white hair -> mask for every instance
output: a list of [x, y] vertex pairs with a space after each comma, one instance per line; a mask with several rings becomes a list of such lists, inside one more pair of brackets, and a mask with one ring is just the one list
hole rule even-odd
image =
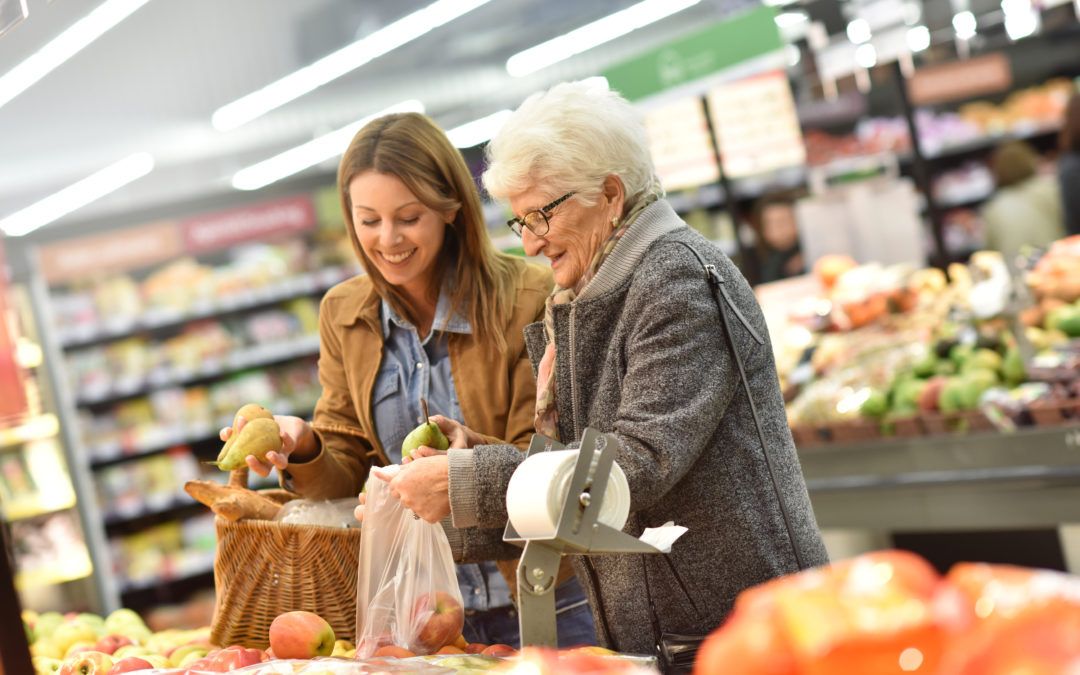
[[644, 126], [636, 109], [618, 93], [585, 81], [558, 84], [545, 92], [536, 93], [526, 99], [487, 146], [488, 169], [483, 174], [484, 187], [493, 198], [503, 199], [536, 186], [548, 187], [552, 193], [576, 192], [575, 198], [590, 206], [602, 190], [602, 184], [608, 175], [615, 175], [622, 181], [625, 193], [625, 209], [632, 207], [641, 196], [651, 189], [659, 190]]

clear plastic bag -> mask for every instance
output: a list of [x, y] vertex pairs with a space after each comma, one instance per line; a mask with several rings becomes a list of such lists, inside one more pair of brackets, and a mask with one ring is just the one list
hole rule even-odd
[[[382, 646], [396, 645], [416, 654], [430, 654], [460, 637], [464, 619], [463, 605], [451, 549], [441, 526], [419, 519], [391, 495], [388, 483], [374, 476], [369, 476], [366, 488], [367, 498], [362, 532], [357, 591], [357, 659], [368, 658]], [[380, 471], [394, 471], [401, 467], [386, 467]]]
[[350, 527], [357, 527], [361, 524], [355, 519], [354, 512], [357, 502], [355, 496], [343, 499], [316, 501], [301, 499], [295, 499], [285, 503], [273, 520], [288, 524], [324, 526], [337, 528]]

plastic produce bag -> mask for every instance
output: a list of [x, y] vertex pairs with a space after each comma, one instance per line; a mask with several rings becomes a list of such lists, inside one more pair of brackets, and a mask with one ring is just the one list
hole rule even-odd
[[[357, 659], [372, 656], [379, 647], [394, 645], [405, 648], [414, 654], [430, 654], [460, 637], [464, 619], [462, 600], [451, 550], [441, 525], [419, 519], [391, 495], [388, 483], [374, 476], [369, 476], [366, 487], [367, 499], [362, 531], [357, 588]], [[385, 472], [400, 470], [399, 465], [380, 469]]]

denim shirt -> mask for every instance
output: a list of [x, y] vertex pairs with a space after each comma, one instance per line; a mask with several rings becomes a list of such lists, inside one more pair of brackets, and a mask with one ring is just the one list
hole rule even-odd
[[[384, 341], [382, 364], [376, 378], [372, 402], [372, 409], [377, 435], [388, 457], [395, 463], [401, 462], [401, 445], [406, 435], [424, 420], [420, 399], [426, 399], [430, 415], [439, 414], [463, 423], [463, 419], [452, 376], [448, 345], [449, 333], [469, 334], [472, 330], [468, 319], [457, 314], [448, 318], [450, 299], [445, 285], [437, 303], [432, 329], [422, 341], [412, 324], [398, 316], [386, 301], [382, 301], [380, 314]], [[466, 611], [482, 611], [511, 605], [509, 587], [493, 562], [457, 565], [457, 576]]]

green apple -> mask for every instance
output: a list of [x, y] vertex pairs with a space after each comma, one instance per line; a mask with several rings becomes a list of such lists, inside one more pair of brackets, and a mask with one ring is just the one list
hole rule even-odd
[[33, 656], [32, 661], [34, 669], [34, 675], [53, 675], [59, 670], [63, 663], [61, 660], [44, 656]]

